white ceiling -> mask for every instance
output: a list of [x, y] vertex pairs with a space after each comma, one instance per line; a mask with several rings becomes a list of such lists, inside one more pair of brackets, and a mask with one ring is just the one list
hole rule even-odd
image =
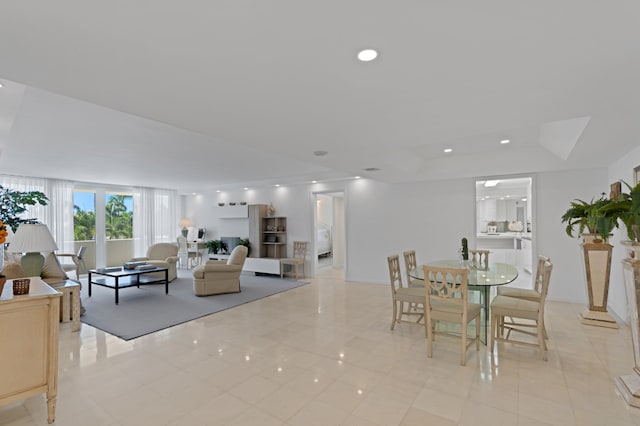
[[[195, 0], [154, 2], [63, 0], [52, 2], [3, 2], [0, 18], [0, 80], [7, 84], [0, 92], [0, 172], [67, 179], [172, 188], [188, 192], [240, 185], [290, 184], [316, 179], [340, 179], [357, 174], [388, 182], [399, 182], [606, 166], [637, 146], [640, 132], [640, 42], [640, 3], [634, 0], [602, 2], [581, 0], [524, 2], [486, 0], [482, 2], [326, 0], [322, 2], [235, 0]], [[357, 62], [356, 53], [367, 46], [379, 49], [379, 58], [369, 63]], [[328, 150], [326, 157], [313, 157], [313, 150]], [[381, 172], [363, 172], [366, 167], [379, 167]], [[441, 152], [446, 146], [455, 149], [450, 155]], [[513, 141], [507, 145], [498, 144], [504, 137]]]

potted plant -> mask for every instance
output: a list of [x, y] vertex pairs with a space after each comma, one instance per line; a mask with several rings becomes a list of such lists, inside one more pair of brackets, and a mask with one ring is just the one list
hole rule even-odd
[[37, 219], [24, 219], [19, 217], [27, 210], [27, 206], [39, 204], [42, 205], [47, 205], [48, 199], [45, 194], [39, 191], [18, 191], [9, 189], [0, 185], [0, 281], [3, 285], [0, 285], [0, 294], [2, 291], [2, 287], [7, 278], [1, 273], [4, 267], [4, 252], [9, 230], [16, 231], [19, 225], [23, 223], [34, 223]]
[[217, 254], [219, 251], [228, 249], [226, 243], [220, 240], [211, 240], [204, 243], [207, 248], [209, 253], [212, 253]]
[[640, 242], [640, 182], [633, 187], [623, 181], [629, 190], [629, 194], [620, 194], [625, 204], [626, 209], [621, 216], [621, 220], [625, 225], [627, 229], [627, 235], [631, 241]]
[[251, 252], [251, 248], [249, 239], [248, 238], [246, 239], [241, 239], [238, 241], [238, 245], [244, 246], [247, 247], [248, 251], [247, 253], [247, 257], [249, 257]]
[[[562, 215], [562, 222], [567, 224], [565, 230], [568, 236], [572, 237], [582, 235], [583, 239], [582, 247], [585, 265], [586, 279], [589, 302], [588, 310], [581, 312], [582, 321], [584, 324], [615, 328], [619, 328], [616, 322], [607, 312], [607, 307], [612, 248], [608, 241], [612, 231], [619, 226], [619, 222], [624, 220], [628, 215], [630, 203], [627, 194], [621, 194], [612, 199], [606, 198], [604, 192], [598, 199], [588, 202], [577, 199], [570, 203], [570, 208]], [[578, 235], [574, 234], [577, 228]], [[587, 230], [588, 234], [583, 233]]]
[[631, 319], [630, 324], [634, 357], [634, 368], [631, 374], [616, 377], [616, 384], [621, 394], [630, 405], [640, 408], [640, 325], [637, 320], [640, 309], [638, 297], [640, 293], [640, 242], [637, 228], [640, 224], [640, 182], [633, 188], [626, 184], [630, 191], [626, 196], [628, 210], [622, 219], [626, 226], [628, 235], [631, 241], [622, 241], [622, 245], [626, 247], [627, 257], [622, 261], [624, 281], [628, 304], [628, 315]]

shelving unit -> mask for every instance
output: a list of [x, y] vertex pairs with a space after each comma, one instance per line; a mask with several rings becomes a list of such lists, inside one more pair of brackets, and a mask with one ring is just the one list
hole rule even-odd
[[266, 216], [262, 218], [263, 227], [261, 243], [262, 247], [261, 253], [261, 257], [264, 257], [277, 259], [286, 257], [287, 233], [287, 218], [279, 216]]

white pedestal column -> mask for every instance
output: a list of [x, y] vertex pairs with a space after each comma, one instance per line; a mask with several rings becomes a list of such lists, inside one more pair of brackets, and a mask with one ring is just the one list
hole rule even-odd
[[628, 311], [631, 328], [633, 350], [634, 352], [634, 365], [632, 374], [623, 376], [616, 378], [616, 384], [622, 395], [628, 404], [636, 407], [640, 407], [640, 324], [638, 316], [638, 309], [640, 302], [640, 243], [636, 243], [629, 241], [623, 241], [622, 243], [627, 249], [627, 258], [623, 260], [623, 274], [628, 303]]

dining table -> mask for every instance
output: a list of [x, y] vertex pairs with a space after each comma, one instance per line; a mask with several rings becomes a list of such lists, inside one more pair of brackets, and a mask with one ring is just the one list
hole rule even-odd
[[467, 268], [469, 271], [467, 278], [469, 290], [479, 292], [480, 296], [483, 314], [481, 322], [484, 330], [481, 334], [481, 340], [485, 345], [487, 341], [487, 335], [490, 304], [491, 289], [502, 285], [509, 284], [518, 278], [518, 270], [516, 266], [511, 264], [497, 262], [489, 263], [486, 269], [477, 268], [466, 262], [455, 259], [445, 259], [443, 260], [430, 261], [408, 271], [409, 276], [415, 279], [424, 281], [424, 271], [423, 267], [426, 265], [451, 268]]

